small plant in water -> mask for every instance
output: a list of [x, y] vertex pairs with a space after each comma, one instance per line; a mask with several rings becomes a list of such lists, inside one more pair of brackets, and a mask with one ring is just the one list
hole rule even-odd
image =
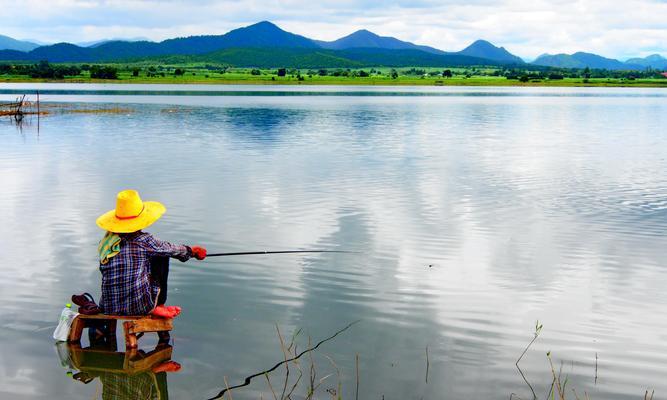
[[[228, 398], [232, 400], [232, 390], [250, 385], [252, 379], [261, 376], [265, 378], [269, 392], [273, 400], [290, 400], [295, 396], [301, 399], [310, 400], [318, 397], [322, 394], [335, 400], [341, 400], [342, 384], [340, 370], [331, 357], [324, 355], [335, 370], [335, 373], [330, 373], [320, 378], [318, 376], [315, 362], [313, 358], [313, 352], [322, 344], [333, 339], [360, 321], [356, 321], [349, 324], [329, 337], [312, 346], [311, 338], [308, 338], [308, 348], [299, 352], [297, 348], [297, 339], [301, 332], [300, 328], [293, 335], [287, 345], [278, 326], [275, 327], [283, 355], [283, 359], [271, 368], [246, 377], [244, 383], [230, 387], [227, 383], [226, 377], [224, 377], [225, 389], [209, 400]], [[284, 365], [284, 374], [281, 378], [281, 383], [277, 387], [271, 380], [271, 373]], [[324, 388], [324, 384], [335, 374], [337, 381], [337, 386]], [[305, 384], [305, 395], [296, 396], [295, 392]], [[304, 354], [308, 354], [308, 362], [304, 367], [300, 360]], [[303, 375], [307, 374], [307, 382], [302, 384]], [[357, 378], [357, 391], [358, 389], [358, 376]]]
[[[548, 351], [546, 354], [549, 364], [552, 377], [552, 381], [547, 394], [546, 399], [555, 400], [567, 400], [567, 394], [568, 376], [563, 377], [563, 364], [561, 361], [561, 365], [557, 373], [554, 366], [552, 356], [552, 352]], [[533, 400], [538, 398], [531, 384], [529, 383], [519, 365], [519, 363], [529, 349], [539, 336], [544, 326], [536, 321], [533, 337], [521, 354], [515, 364], [522, 378], [531, 391]], [[590, 400], [588, 393], [584, 392], [583, 398], [577, 394], [576, 389], [572, 388], [572, 394], [576, 400]], [[647, 389], [644, 395], [644, 400], [653, 400], [654, 391], [649, 392]], [[514, 399], [521, 400], [519, 396], [514, 393], [510, 393], [510, 400]], [[595, 375], [595, 380], [597, 383], [597, 354], [596, 352]]]

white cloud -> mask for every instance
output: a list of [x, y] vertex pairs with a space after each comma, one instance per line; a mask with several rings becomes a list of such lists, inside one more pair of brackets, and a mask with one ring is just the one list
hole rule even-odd
[[310, 2], [301, 0], [271, 1], [223, 1], [201, 0], [197, 1], [59, 0], [49, 1], [47, 8], [44, 1], [32, 0], [14, 1], [0, 0], [2, 34], [51, 42], [63, 41], [78, 42], [114, 37], [147, 37], [155, 40], [198, 34], [221, 34], [235, 28], [263, 20], [269, 20], [292, 32], [319, 39], [332, 40], [362, 28], [384, 35], [448, 50], [459, 50], [478, 38], [485, 38], [525, 58], [533, 58], [544, 52], [550, 53], [588, 51], [607, 56], [622, 58], [667, 52], [667, 2], [656, 0], [630, 0], [620, 4], [614, 0], [545, 1], [482, 0], [476, 1], [407, 1], [399, 0], [388, 2], [346, 0]]

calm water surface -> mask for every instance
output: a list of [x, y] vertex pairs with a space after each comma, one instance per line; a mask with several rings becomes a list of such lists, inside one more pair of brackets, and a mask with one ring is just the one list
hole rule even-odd
[[[103, 233], [94, 225], [97, 216], [113, 207], [116, 191], [137, 188], [146, 200], [159, 200], [167, 206], [167, 214], [148, 231], [173, 242], [203, 245], [214, 252], [316, 248], [355, 250], [358, 254], [247, 256], [171, 263], [169, 302], [184, 307], [173, 332], [173, 359], [184, 367], [166, 377], [172, 399], [201, 399], [213, 396], [225, 387], [270, 367], [283, 357], [275, 326], [287, 337], [300, 328], [299, 348], [326, 337], [352, 321], [361, 321], [314, 353], [318, 379], [336, 371], [325, 355], [340, 368], [344, 400], [355, 397], [355, 355], [359, 356], [359, 399], [507, 399], [512, 392], [529, 399], [532, 393], [513, 364], [531, 339], [536, 319], [545, 325], [541, 335], [519, 364], [540, 399], [545, 397], [552, 379], [547, 350], [572, 387], [597, 399], [641, 398], [647, 388], [663, 398], [667, 392], [667, 128], [667, 91], [656, 89], [261, 87], [138, 85], [5, 85], [0, 85], [0, 102], [37, 89], [51, 114], [18, 127], [7, 119], [0, 120], [0, 397], [16, 399], [99, 399], [104, 388], [99, 378], [84, 386], [66, 374], [51, 338], [60, 310], [71, 294], [86, 291], [100, 295], [95, 246]], [[263, 377], [232, 393], [235, 399], [273, 398]], [[324, 381], [317, 398], [330, 398], [324, 390], [337, 387], [335, 375]], [[78, 113], [71, 110], [116, 107], [117, 113]], [[139, 341], [147, 350], [156, 344], [151, 334]], [[276, 371], [271, 383], [281, 387], [281, 371]], [[426, 383], [426, 346], [430, 359]]]

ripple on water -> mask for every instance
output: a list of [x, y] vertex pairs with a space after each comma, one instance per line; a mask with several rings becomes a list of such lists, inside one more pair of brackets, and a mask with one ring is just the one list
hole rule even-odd
[[[112, 208], [115, 192], [128, 187], [138, 188], [144, 198], [162, 201], [169, 211], [148, 230], [169, 241], [204, 245], [212, 252], [300, 249], [345, 249], [360, 253], [230, 257], [171, 264], [169, 301], [184, 307], [175, 329], [177, 361], [183, 361], [183, 375], [168, 378], [171, 397], [204, 397], [221, 389], [220, 375], [237, 381], [282, 359], [275, 324], [287, 335], [303, 327], [303, 337], [323, 338], [355, 319], [362, 322], [322, 348], [349, 378], [355, 370], [355, 354], [360, 354], [362, 396], [506, 398], [513, 392], [530, 399], [530, 392], [513, 364], [532, 338], [536, 319], [545, 324], [542, 332], [520, 363], [540, 397], [552, 381], [546, 351], [569, 378], [569, 385], [596, 398], [618, 399], [641, 395], [648, 386], [665, 392], [665, 323], [660, 317], [667, 302], [663, 264], [667, 198], [663, 92], [648, 90], [437, 88], [345, 89], [364, 94], [342, 96], [339, 88], [298, 88], [282, 98], [264, 90], [241, 97], [238, 88], [201, 87], [187, 90], [217, 92], [178, 93], [182, 87], [165, 87], [170, 92], [117, 96], [49, 95], [54, 100], [115, 105], [119, 102], [132, 111], [122, 116], [62, 113], [41, 120], [39, 135], [29, 126], [22, 133], [1, 121], [0, 260], [0, 310], [3, 314], [1, 371], [32, 371], [24, 374], [0, 373], [0, 391], [12, 393], [39, 381], [29, 399], [66, 391], [68, 399], [89, 397], [87, 392], [72, 389], [54, 366], [53, 350], [44, 346], [64, 302], [75, 292], [100, 292], [95, 250], [101, 233], [93, 221], [102, 212]], [[258, 398], [264, 389], [257, 384], [233, 397]], [[431, 360], [429, 383], [424, 382], [426, 346]], [[343, 398], [354, 396], [353, 389], [345, 377]]]

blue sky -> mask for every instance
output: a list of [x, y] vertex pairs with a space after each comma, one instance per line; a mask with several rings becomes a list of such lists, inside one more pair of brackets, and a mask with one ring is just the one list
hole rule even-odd
[[379, 34], [451, 51], [460, 50], [478, 38], [486, 39], [526, 59], [531, 59], [545, 52], [552, 53], [586, 51], [621, 59], [658, 53], [667, 56], [667, 0], [582, 0], [578, 1], [546, 0], [519, 1], [507, 0], [432, 1], [426, 0], [377, 2], [365, 0], [271, 1], [241, 0], [237, 1], [119, 0], [0, 0], [0, 33], [19, 39], [31, 39], [46, 42], [82, 42], [110, 38], [145, 37], [155, 41], [172, 37], [205, 34], [218, 34], [263, 20], [270, 20], [286, 30], [316, 39], [332, 40], [363, 28]]

